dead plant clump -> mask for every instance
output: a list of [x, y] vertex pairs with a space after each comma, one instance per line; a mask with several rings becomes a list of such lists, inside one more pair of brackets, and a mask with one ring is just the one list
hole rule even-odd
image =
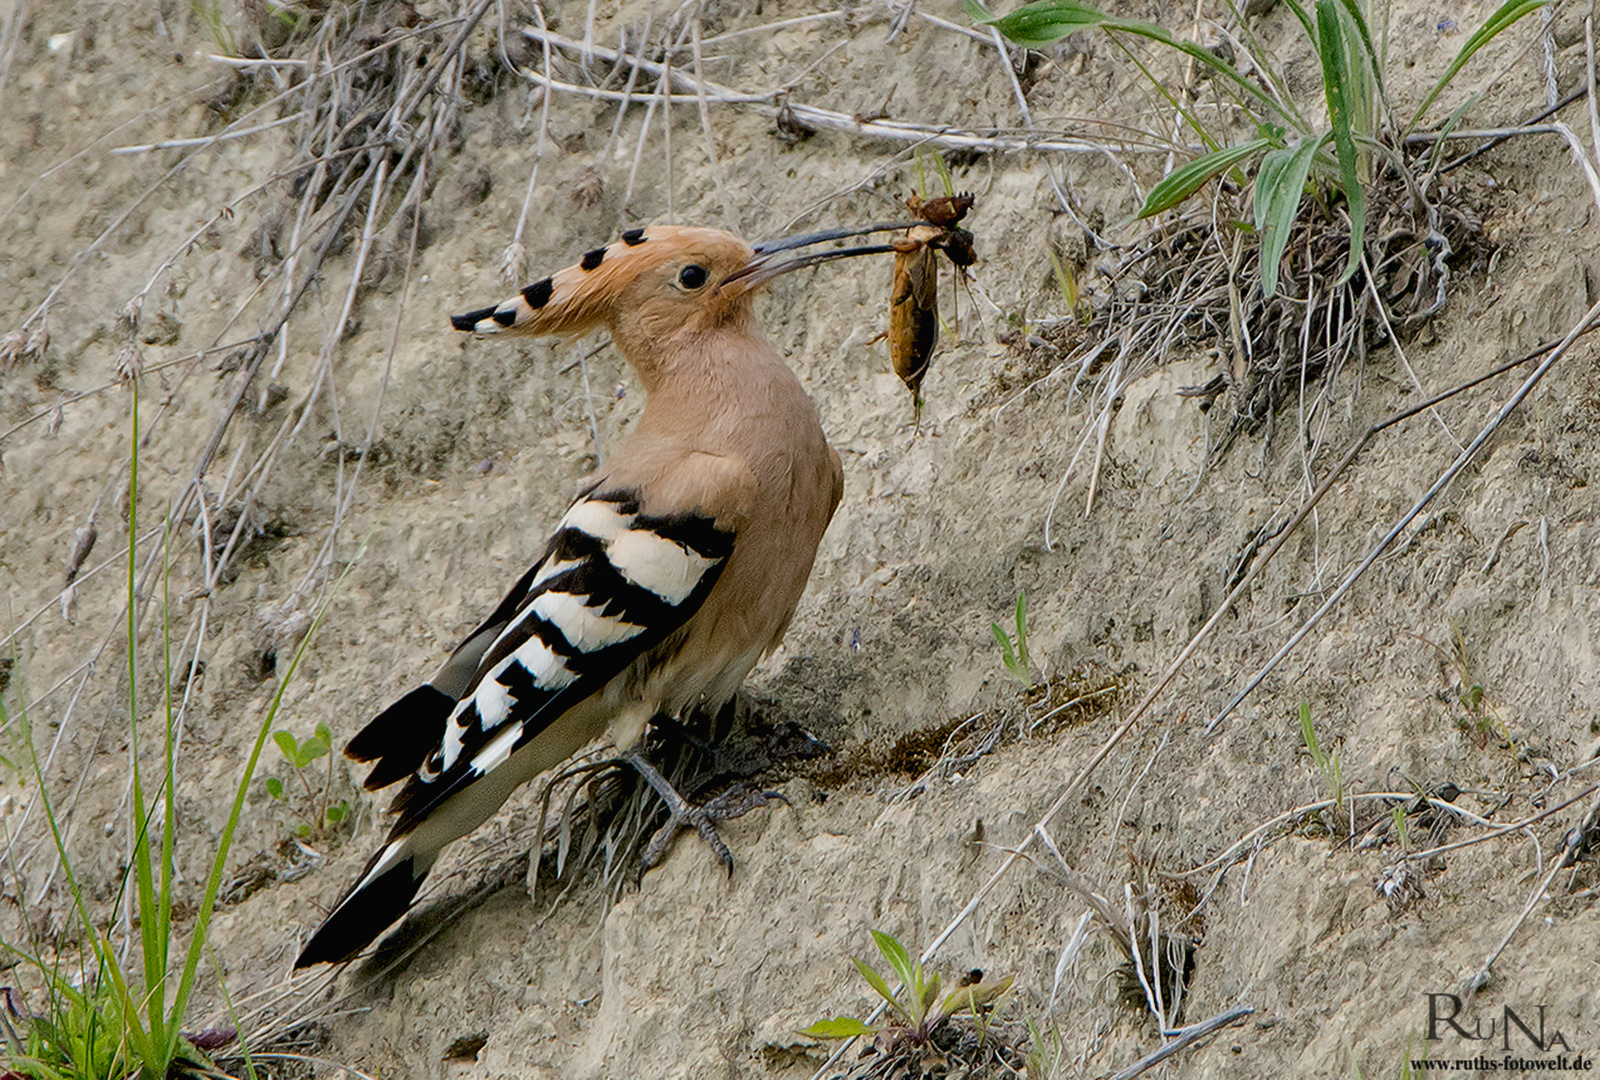
[[1111, 396], [1148, 363], [1162, 363], [1181, 351], [1203, 348], [1215, 357], [1220, 371], [1207, 383], [1180, 390], [1209, 411], [1220, 397], [1227, 406], [1211, 451], [1222, 457], [1239, 435], [1266, 432], [1264, 452], [1270, 449], [1274, 416], [1286, 404], [1320, 386], [1322, 391], [1306, 398], [1307, 415], [1329, 398], [1348, 362], [1384, 345], [1426, 339], [1430, 320], [1448, 305], [1457, 273], [1484, 272], [1493, 254], [1483, 226], [1487, 190], [1469, 180], [1389, 167], [1367, 189], [1369, 226], [1362, 261], [1347, 279], [1342, 276], [1349, 257], [1350, 227], [1341, 201], [1314, 195], [1292, 225], [1275, 296], [1263, 294], [1259, 236], [1250, 225], [1249, 191], [1225, 184], [1217, 204], [1154, 229], [1100, 263], [1098, 280], [1085, 289], [1087, 316], [1041, 321], [1031, 341], [1017, 336], [1019, 348], [1058, 353], [1079, 378], [1096, 378], [1109, 369], [1118, 373]]
[[830, 1080], [999, 1080], [1034, 1074], [1027, 1069], [1030, 1034], [1022, 1024], [960, 1018], [941, 1024], [921, 1047], [904, 1044], [885, 1049], [869, 1042], [845, 1071], [828, 1074]]

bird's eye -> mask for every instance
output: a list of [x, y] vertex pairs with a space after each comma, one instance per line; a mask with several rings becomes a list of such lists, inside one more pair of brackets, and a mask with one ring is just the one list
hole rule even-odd
[[680, 271], [678, 278], [679, 282], [684, 288], [693, 290], [698, 289], [705, 285], [709, 276], [705, 267], [697, 264], [691, 264]]

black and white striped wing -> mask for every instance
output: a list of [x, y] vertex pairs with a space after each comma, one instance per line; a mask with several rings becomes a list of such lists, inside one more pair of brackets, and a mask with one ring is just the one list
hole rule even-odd
[[[384, 738], [377, 723], [420, 694], [418, 714], [434, 717], [407, 728], [406, 749], [389, 768], [386, 753], [371, 779], [393, 778], [399, 762], [418, 762], [391, 808], [398, 816], [392, 836], [404, 835], [440, 804], [501, 765], [566, 711], [603, 688], [637, 658], [668, 638], [700, 608], [732, 551], [734, 536], [705, 514], [643, 515], [636, 493], [615, 490], [582, 495], [563, 518], [544, 555], [446, 666], [445, 673], [466, 653], [477, 652], [475, 671], [446, 715], [442, 707], [452, 696], [434, 684], [414, 690], [351, 741], [352, 751], [369, 751]], [[417, 729], [433, 736], [425, 753], [418, 755]]]

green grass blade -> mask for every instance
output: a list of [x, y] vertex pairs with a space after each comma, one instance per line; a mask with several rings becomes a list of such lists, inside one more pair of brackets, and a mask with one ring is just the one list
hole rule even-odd
[[1183, 203], [1209, 181], [1270, 148], [1270, 139], [1258, 138], [1249, 142], [1204, 154], [1176, 169], [1151, 189], [1137, 217], [1141, 219], [1156, 215]]
[[[176, 754], [172, 689], [172, 661], [170, 587], [170, 525], [161, 539], [163, 556], [162, 603], [164, 755], [165, 773], [162, 790], [163, 808], [163, 829], [160, 866], [159, 910], [155, 918], [159, 940], [160, 979], [152, 985], [151, 1014], [152, 1027], [180, 1028], [182, 1017], [165, 1017], [166, 974], [169, 960], [173, 893], [175, 886], [175, 794]], [[148, 913], [141, 911], [141, 918], [149, 918]]]
[[[1279, 101], [1291, 101], [1294, 95], [1278, 64], [1269, 63], [1266, 59], [1273, 55], [1273, 51], [1264, 44], [1253, 27], [1254, 20], [1246, 16], [1244, 10], [1244, 0], [1224, 0], [1225, 7], [1231, 16], [1230, 24], [1233, 34], [1244, 47], [1244, 52], [1256, 73], [1266, 80]], [[1296, 0], [1285, 0], [1286, 5], [1300, 19], [1308, 41], [1313, 40], [1314, 35], [1310, 24]]]
[[1031, 671], [1031, 665], [1027, 642], [1026, 618], [1027, 614], [1025, 591], [1021, 591], [1019, 597], [1015, 611], [1016, 647], [1017, 659], [1025, 675]]
[[1293, 111], [1293, 106], [1281, 103], [1258, 84], [1244, 76], [1231, 64], [1197, 43], [1176, 38], [1164, 28], [1152, 23], [1120, 19], [1107, 21], [1103, 26], [1108, 31], [1124, 33], [1145, 38], [1183, 53], [1227, 80], [1266, 109], [1269, 114], [1282, 119], [1298, 130], [1306, 130], [1307, 126], [1303, 118]]
[[1165, 84], [1124, 41], [1112, 35], [1111, 40], [1140, 72], [1153, 89], [1170, 105], [1197, 134], [1209, 152], [1221, 149], [1220, 145], [1203, 124], [1198, 116], [1177, 96]]
[[921, 1014], [925, 1016], [933, 1009], [937, 1001], [941, 985], [941, 978], [935, 973], [922, 988], [919, 1005]]
[[138, 696], [137, 691], [138, 661], [138, 527], [137, 508], [139, 492], [139, 391], [137, 379], [129, 381], [131, 399], [128, 520], [129, 537], [126, 576], [126, 611], [127, 709], [133, 821], [138, 824], [132, 840], [136, 894], [138, 905], [144, 980], [147, 988], [158, 987], [165, 976], [165, 964], [161, 952], [160, 931], [155, 916], [158, 906], [148, 836], [149, 814], [146, 808], [140, 757]]
[[1449, 141], [1449, 135], [1454, 131], [1466, 114], [1478, 104], [1482, 96], [1476, 93], [1471, 95], [1459, 106], [1454, 110], [1439, 129], [1439, 136], [1429, 153], [1426, 172], [1434, 172], [1439, 166], [1440, 161]]
[[1002, 628], [996, 623], [991, 623], [991, 630], [1001, 651], [1003, 664], [1009, 671], [1016, 667], [1016, 657], [1011, 641]]
[[1386, 115], [1389, 111], [1387, 90], [1384, 81], [1383, 61], [1374, 41], [1360, 0], [1341, 0], [1344, 13], [1350, 24], [1355, 28], [1365, 56], [1364, 67], [1370, 74], [1377, 99]]
[[1328, 137], [1307, 137], [1285, 148], [1270, 151], [1264, 158], [1257, 177], [1254, 200], [1255, 223], [1260, 236], [1263, 295], [1270, 298], [1276, 293], [1282, 260], [1303, 196], [1310, 169], [1317, 153]]
[[1360, 264], [1364, 241], [1365, 219], [1365, 195], [1357, 149], [1351, 127], [1351, 91], [1352, 73], [1349, 66], [1350, 50], [1334, 0], [1318, 0], [1316, 8], [1318, 20], [1318, 46], [1322, 61], [1327, 104], [1346, 203], [1351, 222], [1350, 252], [1337, 284], [1341, 284], [1349, 279]]
[[[39, 800], [47, 822], [73, 905], [84, 933], [88, 936], [98, 969], [103, 972], [115, 965], [115, 956], [102, 951], [100, 940], [93, 932], [94, 923], [90, 916], [80, 883], [77, 878], [43, 774], [25, 705], [18, 711], [17, 720], [20, 736], [28, 753]], [[70, 986], [58, 970], [47, 969], [40, 963], [40, 970], [50, 989], [50, 1006], [48, 1015], [58, 1017], [71, 1007], [71, 1003], [87, 1000]], [[2, 697], [0, 698], [0, 726], [9, 723]], [[86, 972], [81, 981], [87, 982]]]
[[1299, 716], [1304, 742], [1315, 766], [1321, 771], [1326, 771], [1328, 764], [1327, 756], [1320, 746], [1314, 730], [1309, 702], [1303, 700], [1299, 706]]
[[1455, 58], [1418, 107], [1407, 126], [1405, 134], [1410, 134], [1418, 125], [1429, 108], [1476, 52], [1506, 29], [1525, 16], [1544, 6], [1550, 0], [1507, 0], [1466, 41]]
[[[132, 1043], [135, 1054], [141, 1059], [147, 1070], [163, 1077], [170, 1059], [160, 1057], [157, 1042], [139, 1021], [139, 1007], [121, 970], [116, 963], [110, 945], [102, 939], [97, 943], [97, 950], [103, 957], [100, 970], [101, 978], [109, 977], [120, 1004], [120, 1018], [124, 1036]], [[104, 1015], [104, 1010], [86, 997], [86, 1006], [97, 1016]], [[104, 993], [103, 985], [95, 993]]]
[[223, 972], [216, 958], [214, 950], [208, 948], [207, 954], [231, 1024], [235, 1031], [240, 1051], [244, 1061], [247, 1080], [258, 1080], [259, 1075], [255, 1066], [249, 1040], [227, 987]]

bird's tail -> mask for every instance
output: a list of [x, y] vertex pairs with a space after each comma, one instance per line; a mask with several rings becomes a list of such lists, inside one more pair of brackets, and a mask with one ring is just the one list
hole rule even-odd
[[294, 965], [298, 969], [321, 963], [337, 963], [352, 959], [406, 913], [437, 857], [438, 852], [416, 850], [410, 834], [392, 840], [375, 854], [352, 889], [346, 894], [305, 944]]

